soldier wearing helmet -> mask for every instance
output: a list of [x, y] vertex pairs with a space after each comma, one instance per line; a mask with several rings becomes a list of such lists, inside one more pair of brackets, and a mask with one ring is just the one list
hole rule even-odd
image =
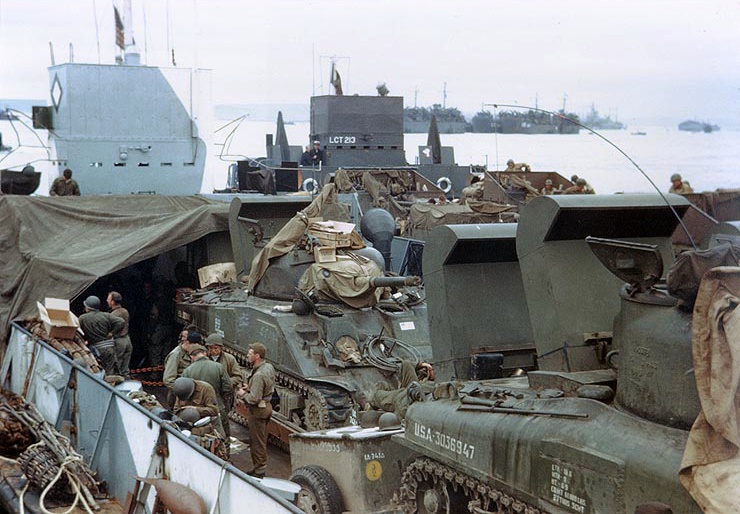
[[212, 416], [218, 420], [215, 424], [222, 437], [224, 433], [219, 416], [218, 406], [215, 392], [212, 386], [205, 382], [185, 377], [178, 377], [173, 384], [173, 392], [176, 398], [173, 412], [178, 416], [186, 407], [191, 407], [196, 409], [200, 418], [207, 416]]
[[669, 178], [672, 184], [668, 192], [674, 194], [679, 194], [683, 195], [692, 193], [694, 192], [690, 185], [688, 181], [684, 181], [679, 173], [675, 173]]
[[560, 191], [553, 186], [553, 181], [550, 179], [546, 179], [545, 184], [545, 185], [541, 190], [541, 195], [546, 196], [544, 195], [549, 195], [558, 194]]
[[581, 177], [577, 177], [575, 181], [575, 185], [568, 188], [563, 191], [563, 194], [595, 194], [595, 190], [591, 187], [585, 179]]
[[232, 384], [223, 366], [209, 359], [206, 347], [199, 344], [195, 344], [190, 347], [190, 356], [192, 363], [183, 371], [182, 376], [206, 382], [211, 385], [215, 392], [220, 416], [223, 424], [226, 437], [230, 438], [230, 429], [228, 421], [228, 412], [227, 405], [232, 406], [233, 390]]
[[118, 374], [119, 367], [114, 347], [116, 338], [120, 337], [126, 325], [123, 319], [110, 313], [100, 311], [101, 302], [97, 296], [89, 296], [84, 300], [85, 313], [79, 317], [79, 323], [88, 345], [95, 351], [102, 367], [107, 375]]

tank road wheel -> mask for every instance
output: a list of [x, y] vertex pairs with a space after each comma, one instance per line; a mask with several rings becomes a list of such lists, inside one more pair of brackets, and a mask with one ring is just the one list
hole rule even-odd
[[315, 390], [311, 389], [305, 401], [304, 414], [304, 422], [307, 431], [315, 431], [329, 428], [328, 413], [328, 409], [325, 397]]
[[445, 514], [450, 513], [450, 499], [447, 488], [443, 482], [438, 481], [433, 484], [426, 482], [419, 484], [416, 493], [416, 512], [419, 514]]
[[318, 466], [311, 465], [296, 469], [289, 479], [301, 487], [298, 494], [297, 505], [302, 511], [308, 514], [340, 514], [344, 510], [340, 491], [331, 474], [325, 469]]

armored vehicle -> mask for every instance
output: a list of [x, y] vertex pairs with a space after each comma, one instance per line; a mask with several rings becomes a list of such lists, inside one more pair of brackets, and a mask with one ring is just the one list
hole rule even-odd
[[[546, 197], [531, 202], [523, 211], [515, 238], [539, 369], [524, 377], [461, 383], [458, 397], [413, 403], [407, 412], [404, 435], [395, 441], [419, 455], [406, 466], [396, 504], [406, 512], [504, 512], [633, 513], [638, 506], [657, 501], [681, 513], [702, 512], [679, 482], [679, 471], [690, 428], [700, 409], [691, 356], [691, 315], [661, 282], [664, 266], [674, 262], [669, 239], [678, 222], [671, 210], [658, 196], [597, 196], [576, 202], [568, 198]], [[689, 202], [670, 195], [668, 200], [679, 216], [684, 214]]]
[[[668, 506], [675, 512], [702, 512], [678, 480], [690, 427], [700, 409], [691, 356], [691, 313], [674, 297], [682, 287], [667, 289], [664, 270], [674, 261], [669, 240], [678, 222], [671, 209], [682, 217], [690, 204], [684, 198], [669, 196], [670, 208], [656, 195], [593, 196], [579, 202], [566, 197], [537, 199], [527, 206], [517, 227], [493, 226], [478, 234], [467, 226], [442, 227], [433, 231], [424, 265], [429, 307], [430, 331], [439, 381], [451, 377], [472, 377], [480, 372], [475, 356], [501, 354], [495, 376], [506, 378], [444, 383], [423, 401], [412, 404], [406, 412], [403, 435], [381, 436], [351, 444], [352, 438], [326, 432], [301, 435], [291, 443], [296, 449], [295, 474], [319, 474], [321, 479], [301, 481], [303, 497], [316, 499], [317, 512], [333, 512], [331, 504], [321, 503], [323, 485], [328, 484], [343, 503], [341, 508], [359, 512], [392, 510], [427, 513], [475, 512], [633, 513], [639, 505]], [[404, 469], [394, 500], [383, 503], [372, 494], [393, 487], [399, 465]], [[500, 295], [505, 288], [514, 305], [476, 289], [478, 283]], [[341, 447], [342, 464], [321, 452]], [[528, 372], [526, 376], [508, 376], [517, 363]], [[455, 340], [444, 353], [442, 339]], [[448, 308], [453, 319], [440, 319]], [[537, 349], [533, 369], [531, 348]], [[460, 311], [470, 314], [457, 321]]]
[[[348, 230], [345, 223], [332, 222], [340, 231], [312, 222], [318, 218], [340, 220], [348, 215], [335, 200], [334, 185], [328, 185], [310, 205], [301, 211], [268, 241], [256, 237], [260, 252], [253, 261], [247, 283], [221, 285], [187, 295], [177, 305], [178, 315], [184, 323], [194, 323], [204, 332], [218, 332], [226, 339], [226, 348], [245, 365], [248, 345], [257, 341], [266, 345], [268, 359], [277, 370], [277, 394], [274, 418], [281, 428], [280, 437], [297, 430], [317, 430], [354, 423], [355, 393], [370, 391], [379, 381], [393, 388], [397, 386], [395, 375], [401, 359], [417, 362], [431, 359], [424, 299], [416, 277], [386, 276], [384, 271], [395, 223], [386, 211], [368, 212], [363, 216], [363, 235], [377, 247], [368, 249], [357, 232]], [[247, 230], [259, 235], [263, 232], [257, 220], [239, 216], [240, 201], [236, 199], [232, 205], [234, 222], [231, 227], [232, 241], [243, 241]], [[237, 267], [248, 262], [241, 254], [236, 256]]]

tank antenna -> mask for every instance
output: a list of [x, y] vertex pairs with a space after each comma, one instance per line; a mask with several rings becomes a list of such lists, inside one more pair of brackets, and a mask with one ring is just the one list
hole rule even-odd
[[531, 107], [520, 105], [515, 105], [495, 103], [485, 105], [491, 105], [495, 108], [501, 107], [519, 109], [526, 109], [545, 113], [566, 121], [586, 130], [592, 134], [595, 135], [622, 154], [644, 177], [656, 191], [671, 210], [688, 238], [694, 250], [698, 249], [688, 229], [679, 215], [663, 193], [654, 182], [632, 158], [618, 146], [610, 140], [598, 132], [565, 115], [537, 107]]

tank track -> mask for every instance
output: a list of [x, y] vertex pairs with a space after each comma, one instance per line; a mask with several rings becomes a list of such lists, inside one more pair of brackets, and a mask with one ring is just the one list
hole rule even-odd
[[[339, 387], [330, 385], [311, 385], [300, 379], [276, 369], [275, 377], [276, 385], [288, 389], [301, 395], [305, 400], [304, 417], [299, 420], [290, 419], [278, 412], [274, 413], [295, 425], [297, 420], [306, 431], [311, 431], [334, 428], [344, 426], [349, 422], [354, 422], [351, 417], [353, 411], [354, 403], [349, 392]], [[224, 349], [235, 357], [241, 366], [247, 366], [247, 361], [245, 356], [230, 348]], [[247, 426], [246, 418], [240, 415], [233, 409], [230, 415], [230, 419], [243, 426]], [[277, 447], [287, 447], [287, 441], [283, 444], [278, 444]]]
[[488, 484], [473, 478], [455, 469], [433, 460], [426, 458], [418, 458], [409, 465], [404, 472], [401, 479], [401, 486], [398, 492], [394, 494], [393, 503], [406, 514], [413, 514], [417, 512], [423, 512], [427, 514], [444, 514], [445, 510], [441, 509], [417, 509], [417, 494], [420, 485], [427, 484], [435, 488], [445, 486], [449, 496], [450, 512], [458, 512], [465, 508], [472, 514], [546, 514], [542, 510], [519, 500]]

